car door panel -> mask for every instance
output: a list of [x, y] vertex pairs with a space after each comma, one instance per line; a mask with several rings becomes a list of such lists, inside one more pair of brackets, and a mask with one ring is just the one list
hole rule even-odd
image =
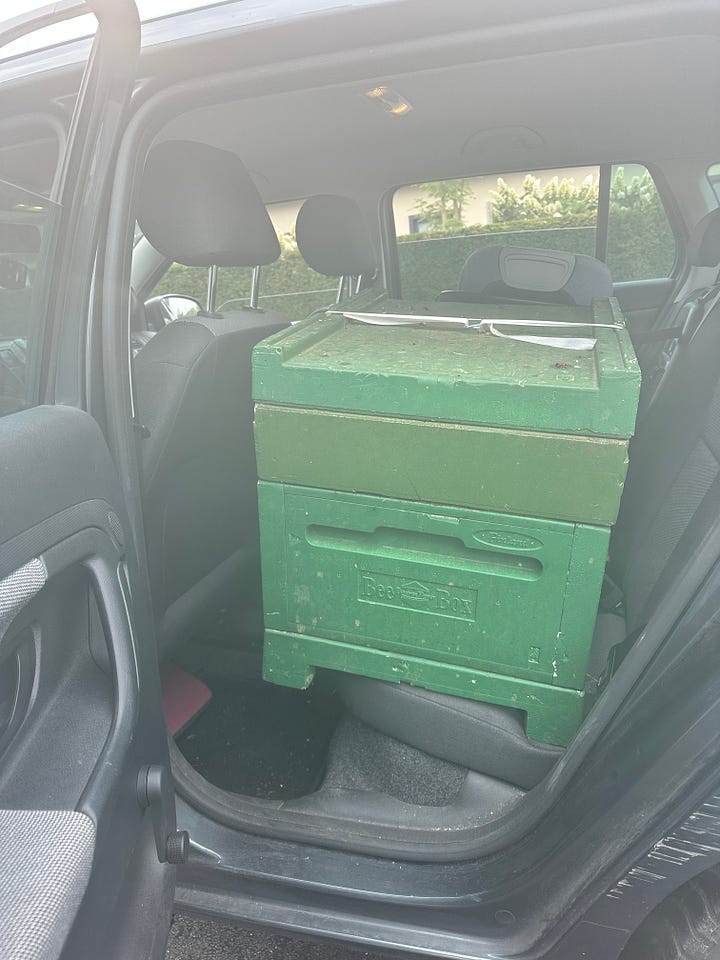
[[0, 954], [10, 959], [162, 958], [171, 918], [175, 868], [166, 861], [184, 857], [187, 838], [177, 832], [147, 581], [129, 531], [119, 474], [97, 421], [83, 410], [92, 275], [107, 209], [106, 199], [139, 51], [139, 24], [133, 0], [88, 0], [88, 4], [55, 4], [13, 27], [16, 35], [67, 14], [95, 11], [100, 30], [76, 102], [64, 158], [48, 200], [7, 183], [0, 218], [9, 225], [38, 210], [40, 250], [27, 275], [32, 278], [32, 309], [18, 315], [28, 360], [24, 394], [13, 397], [0, 421], [0, 697], [0, 813], [0, 831], [15, 831], [15, 842], [0, 846]]
[[[14, 845], [2, 854], [3, 874], [14, 878], [15, 887], [4, 891], [0, 923], [0, 943], [7, 944], [21, 927], [9, 897], [32, 903], [31, 880], [46, 923], [40, 925], [44, 956], [114, 956], [112, 944], [123, 945], [117, 956], [160, 956], [170, 920], [172, 867], [160, 862], [153, 827], [159, 810], [142, 806], [137, 776], [148, 766], [161, 767], [168, 759], [149, 624], [137, 595], [131, 597], [132, 559], [126, 552], [122, 500], [116, 471], [100, 429], [89, 415], [69, 407], [45, 406], [0, 419], [0, 447], [3, 451], [4, 489], [18, 492], [0, 501], [0, 528], [9, 536], [0, 547], [0, 743], [0, 808], [10, 811], [0, 822], [0, 833], [14, 824], [21, 834], [34, 822], [38, 835], [25, 863]], [[144, 890], [142, 908], [148, 923], [128, 915], [139, 889]], [[106, 944], [108, 925], [114, 916], [123, 928]], [[46, 905], [47, 876], [54, 877], [54, 898]], [[30, 869], [42, 849], [43, 870]], [[71, 917], [65, 953], [60, 950]], [[165, 811], [170, 823], [175, 811]]]
[[631, 335], [645, 332], [653, 326], [655, 320], [671, 295], [677, 281], [671, 277], [654, 279], [619, 282], [614, 284], [613, 290], [626, 319]]
[[[4, 853], [3, 860], [7, 870], [4, 884], [3, 909], [0, 915], [0, 941], [9, 957], [24, 956], [51, 958], [59, 956], [71, 922], [78, 908], [89, 879], [94, 851], [94, 825], [86, 815], [72, 811], [2, 810], [0, 814], [0, 840]], [[38, 902], [42, 902], [46, 922], [38, 925], [36, 911]]]

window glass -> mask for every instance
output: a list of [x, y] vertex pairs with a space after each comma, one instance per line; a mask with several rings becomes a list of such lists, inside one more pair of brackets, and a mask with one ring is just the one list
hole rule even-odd
[[[46, 112], [39, 104], [31, 115], [6, 115], [0, 122], [0, 415], [10, 414], [37, 403], [40, 387], [39, 373], [46, 322], [52, 323], [54, 318], [50, 315], [52, 272], [57, 251], [56, 237], [61, 208], [58, 201], [59, 175], [68, 147], [67, 132], [54, 102], [49, 101]], [[51, 27], [29, 33], [0, 48], [0, 60], [15, 54], [24, 45], [43, 44], [48, 31], [65, 29], [65, 21]], [[19, 0], [9, 12], [3, 7], [5, 18], [45, 8], [39, 0]], [[98, 24], [93, 14], [77, 18], [88, 36], [95, 32]], [[10, 109], [14, 103], [10, 97], [6, 106]]]
[[[19, 38], [1, 49], [0, 59], [6, 59], [72, 41], [91, 37], [95, 31], [95, 18], [91, 15], [85, 15], [55, 24]], [[141, 20], [145, 22], [155, 19], [161, 19], [188, 11], [216, 5], [227, 0], [135, 0]], [[5, 7], [2, 11], [2, 19], [8, 19], [26, 13], [32, 13], [45, 5], [41, 0], [5, 0]]]
[[[177, 263], [172, 263], [149, 294], [149, 298], [164, 296], [189, 297], [197, 301], [204, 307], [207, 301], [208, 277], [208, 269], [204, 267], [192, 267]], [[238, 297], [238, 307], [248, 299], [252, 271], [248, 268], [223, 268], [218, 271], [218, 281], [216, 301], [218, 308], [227, 300], [232, 305]]]
[[[600, 171], [599, 166], [527, 172], [430, 182], [406, 186], [395, 191], [393, 205], [402, 291], [405, 298], [434, 299], [441, 291], [456, 289], [463, 264], [477, 248], [499, 245], [541, 247], [597, 257]], [[676, 252], [675, 240], [665, 209], [649, 170], [640, 164], [613, 165], [609, 193], [607, 248], [604, 256], [615, 282], [667, 277], [672, 273]]]
[[[292, 320], [300, 320], [334, 301], [337, 285], [333, 280], [314, 271], [306, 264], [298, 250], [295, 238], [295, 222], [302, 200], [268, 205], [268, 211], [280, 241], [281, 255], [275, 263], [262, 267], [260, 277], [258, 306], [262, 308], [280, 311]], [[152, 291], [151, 297], [172, 294], [192, 297], [204, 305], [206, 301], [208, 273], [207, 269], [172, 264]], [[250, 302], [252, 272], [251, 268], [219, 268], [218, 273], [216, 309], [220, 311], [240, 309]]]
[[594, 255], [595, 251], [598, 202], [599, 166], [560, 170], [538, 171], [421, 183], [400, 188], [394, 194], [393, 204], [403, 297], [433, 299], [443, 290], [456, 289], [460, 272], [466, 259], [478, 248], [499, 245], [540, 247]]
[[652, 176], [646, 167], [636, 164], [613, 165], [610, 187], [606, 262], [615, 282], [661, 278], [671, 276], [676, 257], [676, 242], [669, 220]]
[[36, 353], [31, 315], [42, 295], [44, 259], [52, 239], [53, 225], [59, 208], [45, 197], [5, 181], [0, 181], [0, 416], [25, 408], [30, 402], [27, 358]]

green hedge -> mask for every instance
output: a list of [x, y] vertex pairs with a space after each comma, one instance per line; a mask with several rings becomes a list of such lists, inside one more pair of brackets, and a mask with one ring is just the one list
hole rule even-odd
[[659, 204], [646, 209], [637, 210], [611, 207], [608, 235], [607, 263], [615, 282], [630, 280], [668, 277], [672, 272], [676, 254], [675, 239], [664, 211]]
[[434, 299], [442, 289], [457, 289], [460, 271], [466, 259], [477, 249], [504, 244], [532, 247], [548, 248], [593, 255], [595, 248], [595, 227], [571, 227], [567, 228], [539, 228], [532, 230], [502, 230], [479, 228], [475, 234], [437, 238], [433, 236], [419, 241], [402, 238], [398, 244], [398, 251], [403, 297], [415, 299]]
[[560, 229], [578, 227], [594, 227], [596, 220], [596, 215], [591, 213], [564, 215], [561, 220], [553, 217], [525, 219], [519, 220], [493, 223], [485, 225], [476, 224], [447, 230], [434, 229], [430, 232], [422, 232], [397, 236], [398, 242], [421, 242], [431, 239], [481, 235], [487, 233], [494, 235], [547, 229], [555, 231]]
[[[501, 244], [547, 248], [595, 256], [595, 225], [584, 214], [573, 217], [563, 217], [562, 226], [551, 220], [529, 220], [475, 227], [444, 234], [418, 234], [397, 238], [403, 296], [420, 299], [434, 299], [442, 289], [456, 289], [462, 265], [476, 249]], [[618, 208], [612, 210], [608, 238], [607, 263], [616, 282], [670, 276], [675, 256], [675, 242], [664, 212], [656, 208], [636, 210]]]
[[[459, 231], [404, 236], [397, 238], [403, 296], [415, 299], [434, 299], [442, 289], [455, 289], [463, 263], [475, 249], [504, 243], [532, 247], [543, 247], [590, 255], [595, 253], [595, 225], [585, 214], [563, 217], [561, 226], [556, 220], [531, 220], [464, 228]], [[615, 281], [664, 277], [671, 273], [675, 255], [675, 243], [664, 213], [658, 206], [647, 209], [612, 209], [610, 222], [607, 262]], [[302, 319], [313, 311], [334, 301], [336, 283], [309, 268], [295, 248], [286, 248], [277, 262], [261, 270], [261, 307], [280, 310], [292, 319]], [[190, 295], [204, 304], [207, 286], [207, 270], [173, 264], [153, 291], [153, 295], [170, 293]], [[217, 305], [238, 308], [249, 300], [251, 273], [249, 269], [226, 269], [219, 269]]]

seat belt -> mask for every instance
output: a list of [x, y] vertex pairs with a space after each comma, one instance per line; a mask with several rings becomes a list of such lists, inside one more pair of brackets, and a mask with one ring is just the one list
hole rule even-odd
[[690, 307], [685, 321], [669, 328], [645, 331], [637, 334], [633, 338], [636, 344], [643, 344], [664, 341], [675, 341], [682, 340], [687, 334], [691, 321], [697, 318], [696, 329], [700, 324], [706, 313], [715, 306], [715, 299], [711, 304], [710, 302], [716, 294], [720, 299], [720, 281], [698, 293], [693, 301], [686, 301], [684, 305]]
[[678, 325], [673, 327], [655, 330], [650, 330], [635, 334], [634, 339], [635, 345], [644, 345], [650, 343], [669, 340], [676, 340], [681, 339], [685, 328], [684, 325]]
[[624, 592], [622, 589], [607, 572], [605, 572], [603, 582], [599, 608], [602, 613], [613, 613], [621, 610], [624, 604]]
[[604, 655], [600, 661], [605, 663], [598, 677], [586, 675], [584, 691], [592, 702], [599, 695], [634, 645], [645, 627], [639, 627], [628, 633], [624, 639], [612, 645], [606, 650], [601, 651]]
[[[667, 345], [660, 353], [655, 369], [645, 379], [645, 388], [641, 395], [641, 409], [638, 413], [636, 428], [642, 423], [656, 399], [669, 368], [674, 361], [678, 350], [689, 343], [707, 315], [713, 310], [720, 300], [720, 282], [717, 282], [703, 291], [693, 300], [683, 306], [687, 308], [687, 314], [683, 322], [665, 330], [649, 331], [636, 337], [636, 343], [664, 341]], [[647, 395], [651, 389], [650, 397], [643, 404], [643, 397]]]
[[[684, 322], [671, 328], [648, 332], [635, 342], [672, 341], [678, 346], [689, 343], [705, 318], [720, 301], [720, 280], [706, 289], [690, 304], [690, 309]], [[598, 677], [586, 677], [586, 692], [592, 696], [596, 696], [604, 686], [622, 661], [641, 631], [636, 628], [624, 640], [605, 651], [605, 666]], [[625, 602], [625, 592], [605, 570], [598, 612], [623, 615]], [[661, 371], [661, 375], [651, 398], [638, 422], [640, 425], [650, 409], [674, 354], [673, 350]]]

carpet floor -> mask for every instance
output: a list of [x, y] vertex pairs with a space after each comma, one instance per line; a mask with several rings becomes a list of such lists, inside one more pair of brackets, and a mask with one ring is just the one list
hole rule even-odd
[[313, 792], [319, 785], [324, 774], [330, 740], [342, 710], [333, 697], [321, 689], [294, 690], [256, 680], [241, 682], [207, 680], [213, 696], [208, 706], [176, 740], [179, 749], [196, 770], [217, 787], [247, 796], [269, 799], [292, 799]]

